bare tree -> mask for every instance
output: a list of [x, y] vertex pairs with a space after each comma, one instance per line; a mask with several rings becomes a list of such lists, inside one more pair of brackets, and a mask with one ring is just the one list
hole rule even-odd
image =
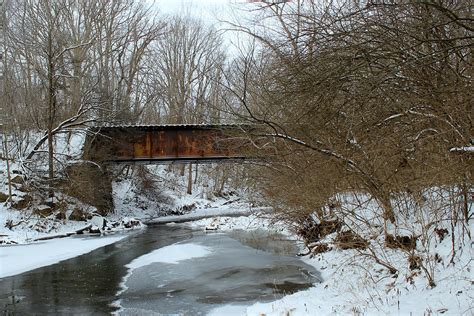
[[163, 24], [151, 19], [150, 14], [144, 6], [128, 1], [119, 2], [99, 1], [92, 3], [79, 0], [71, 0], [66, 2], [48, 1], [32, 1], [27, 0], [12, 4], [9, 10], [9, 27], [7, 35], [7, 44], [10, 50], [12, 75], [22, 92], [13, 100], [9, 109], [12, 117], [20, 122], [23, 129], [28, 130], [34, 127], [46, 131], [26, 158], [30, 160], [45, 142], [48, 146], [48, 176], [51, 181], [54, 177], [54, 136], [59, 133], [69, 132], [73, 129], [83, 128], [100, 120], [113, 119], [120, 116], [127, 120], [136, 120], [140, 114], [142, 101], [137, 83], [146, 75], [142, 68], [144, 57], [151, 42], [158, 38]]
[[413, 199], [423, 191], [439, 185], [472, 186], [472, 157], [467, 154], [456, 156], [449, 152], [454, 147], [473, 146], [472, 83], [468, 73], [472, 73], [472, 22], [467, 4], [462, 1], [435, 4], [402, 2], [389, 5], [378, 3], [296, 1], [291, 4], [273, 4], [269, 1], [256, 10], [258, 21], [252, 26], [230, 24], [234, 28], [252, 36], [258, 44], [236, 62], [228, 86], [233, 96], [232, 108], [240, 118], [263, 125], [262, 130], [251, 136], [251, 142], [273, 160], [265, 167], [266, 187], [282, 217], [292, 222], [305, 219], [311, 213], [323, 217], [328, 213], [324, 211], [339, 192], [363, 192], [376, 199], [380, 207], [384, 235], [389, 239], [389, 227], [397, 227], [405, 209], [400, 208], [397, 197], [409, 192]]
[[92, 58], [95, 62], [93, 71], [98, 83], [97, 92], [104, 107], [107, 111], [103, 113], [102, 117], [108, 120], [127, 121], [136, 122], [148, 103], [153, 99], [155, 93], [148, 84], [142, 88], [142, 83], [149, 82], [152, 74], [149, 69], [147, 57], [150, 53], [150, 45], [162, 36], [164, 24], [155, 18], [151, 18], [150, 9], [141, 4], [136, 4], [132, 1], [123, 1], [119, 2], [101, 1], [106, 6], [101, 17], [96, 21], [98, 30], [97, 41], [93, 48]]
[[201, 22], [189, 16], [174, 16], [169, 21], [165, 36], [154, 45], [155, 57], [153, 68], [156, 78], [156, 85], [161, 94], [160, 105], [165, 107], [168, 118], [167, 123], [181, 123], [204, 122], [208, 121], [208, 110], [218, 106], [214, 103], [218, 97], [218, 85], [214, 83], [219, 79], [219, 72], [225, 60], [222, 40], [216, 31], [206, 26]]

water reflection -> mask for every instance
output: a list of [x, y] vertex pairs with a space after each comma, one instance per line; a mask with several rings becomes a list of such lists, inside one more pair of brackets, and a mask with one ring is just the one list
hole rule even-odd
[[[121, 281], [128, 271], [124, 266], [136, 258], [159, 248], [179, 242], [188, 242], [199, 243], [214, 250], [211, 256], [184, 261], [179, 264], [156, 263], [137, 269], [129, 278], [127, 282], [128, 289], [119, 297], [126, 308], [122, 313], [139, 315], [155, 311], [166, 313], [182, 312], [191, 315], [204, 313], [217, 305], [238, 302], [251, 303], [256, 300], [272, 300], [284, 294], [291, 293], [309, 286], [317, 280], [316, 272], [293, 256], [293, 244], [289, 242], [272, 242], [278, 239], [274, 236], [262, 244], [262, 236], [256, 238], [244, 232], [235, 232], [229, 235], [223, 234], [206, 235], [181, 225], [153, 227], [124, 239], [115, 244], [109, 245], [84, 255], [15, 276], [0, 279], [0, 305], [4, 315], [46, 314], [69, 315], [108, 315], [118, 309], [111, 304], [117, 299]], [[256, 249], [270, 249], [274, 253], [261, 251]], [[284, 251], [288, 256], [275, 255]]]
[[[283, 240], [281, 235], [271, 237], [267, 242], [266, 246], [260, 241], [257, 247], [254, 239], [261, 233], [238, 231], [229, 234], [215, 234], [204, 236], [195, 236], [185, 242], [198, 244], [213, 250], [209, 256], [190, 259], [182, 261], [178, 264], [162, 263], [155, 262], [132, 271], [125, 285], [129, 288], [120, 295], [120, 304], [123, 308], [121, 315], [136, 315], [138, 311], [143, 312], [153, 312], [168, 315], [203, 315], [221, 305], [239, 303], [249, 305], [258, 301], [270, 301], [309, 287], [314, 283], [319, 281], [319, 274], [311, 267], [296, 258], [292, 252], [296, 251], [293, 243]], [[284, 250], [290, 255], [278, 255]], [[272, 251], [263, 251], [258, 249], [264, 249]]]
[[[142, 233], [133, 235], [118, 242], [98, 249], [90, 253], [52, 265], [0, 280], [0, 303], [5, 315], [13, 314], [17, 315], [34, 314], [71, 314], [92, 315], [109, 314], [117, 309], [110, 306], [119, 288], [120, 283], [127, 270], [124, 266], [135, 258], [156, 249], [192, 237], [192, 230], [185, 227], [177, 227], [162, 226], [157, 229], [148, 229]], [[13, 297], [22, 298], [12, 302]]]

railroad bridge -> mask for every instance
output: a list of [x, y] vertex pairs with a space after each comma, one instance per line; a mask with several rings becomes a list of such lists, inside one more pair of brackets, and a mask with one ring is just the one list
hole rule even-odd
[[222, 124], [176, 124], [172, 125], [127, 125], [96, 127], [86, 139], [84, 154], [85, 159], [101, 163], [150, 164], [192, 162], [239, 161], [248, 159], [250, 147], [242, 136], [254, 128], [248, 125]]
[[109, 164], [143, 164], [198, 163], [234, 161], [241, 161], [253, 158], [250, 151], [252, 147], [245, 136], [246, 132], [252, 132], [254, 128], [248, 125], [208, 124], [182, 124], [180, 125], [128, 125], [95, 127], [90, 130], [84, 144], [83, 153], [84, 162], [70, 165], [66, 170], [69, 181], [69, 194], [77, 198], [95, 206], [100, 214], [106, 214], [114, 209], [112, 193], [112, 182]]

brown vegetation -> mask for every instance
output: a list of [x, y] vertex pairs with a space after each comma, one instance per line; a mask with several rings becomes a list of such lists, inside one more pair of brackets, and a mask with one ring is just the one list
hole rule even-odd
[[[398, 227], [413, 230], [413, 221], [421, 227], [410, 232], [420, 237], [420, 247], [429, 247], [429, 237], [438, 223], [451, 223], [451, 232], [459, 221], [467, 222], [471, 216], [467, 202], [467, 193], [473, 186], [473, 152], [455, 149], [474, 145], [473, 90], [472, 86], [474, 23], [471, 6], [465, 1], [414, 2], [396, 1], [389, 4], [378, 2], [295, 1], [291, 4], [269, 5], [264, 3], [256, 13], [258, 22], [251, 27], [235, 22], [232, 26], [252, 36], [256, 43], [235, 65], [235, 75], [231, 89], [239, 105], [232, 108], [239, 117], [261, 124], [263, 130], [248, 135], [255, 147], [269, 157], [269, 163], [255, 171], [265, 184], [264, 189], [273, 202], [280, 218], [297, 227], [305, 238], [319, 239], [317, 224], [329, 214], [342, 219], [351, 231], [370, 233], [373, 240], [384, 236], [386, 246], [414, 249], [415, 240], [407, 236], [396, 236]], [[343, 196], [353, 198], [352, 205], [358, 204], [357, 195], [374, 200], [378, 206], [372, 222], [356, 212], [365, 212], [363, 203], [353, 207], [331, 206], [333, 199]], [[380, 253], [369, 247], [367, 255], [382, 263]], [[345, 233], [338, 238], [350, 242], [353, 236]], [[305, 221], [310, 215], [317, 218], [314, 225]], [[432, 280], [430, 269], [426, 267], [427, 278]], [[453, 236], [453, 258], [456, 247]], [[360, 246], [367, 246], [367, 242], [360, 241]]]
[[364, 239], [360, 236], [351, 231], [345, 231], [338, 233], [334, 241], [334, 243], [338, 248], [343, 249], [364, 249], [368, 247], [369, 243]]
[[416, 248], [416, 243], [417, 239], [416, 236], [394, 236], [388, 233], [385, 237], [385, 246], [389, 248], [400, 248], [404, 250], [412, 250]]

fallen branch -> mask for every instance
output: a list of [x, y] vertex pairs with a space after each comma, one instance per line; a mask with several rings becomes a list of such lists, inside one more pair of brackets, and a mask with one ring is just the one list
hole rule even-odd
[[32, 240], [35, 241], [41, 241], [54, 239], [61, 238], [69, 237], [76, 234], [76, 232], [71, 232], [63, 234], [49, 236], [41, 237]]
[[86, 226], [73, 232], [69, 232], [62, 234], [46, 236], [33, 239], [33, 241], [41, 241], [54, 239], [61, 238], [69, 237], [75, 235], [84, 234], [84, 232], [92, 227], [92, 225], [88, 225]]

